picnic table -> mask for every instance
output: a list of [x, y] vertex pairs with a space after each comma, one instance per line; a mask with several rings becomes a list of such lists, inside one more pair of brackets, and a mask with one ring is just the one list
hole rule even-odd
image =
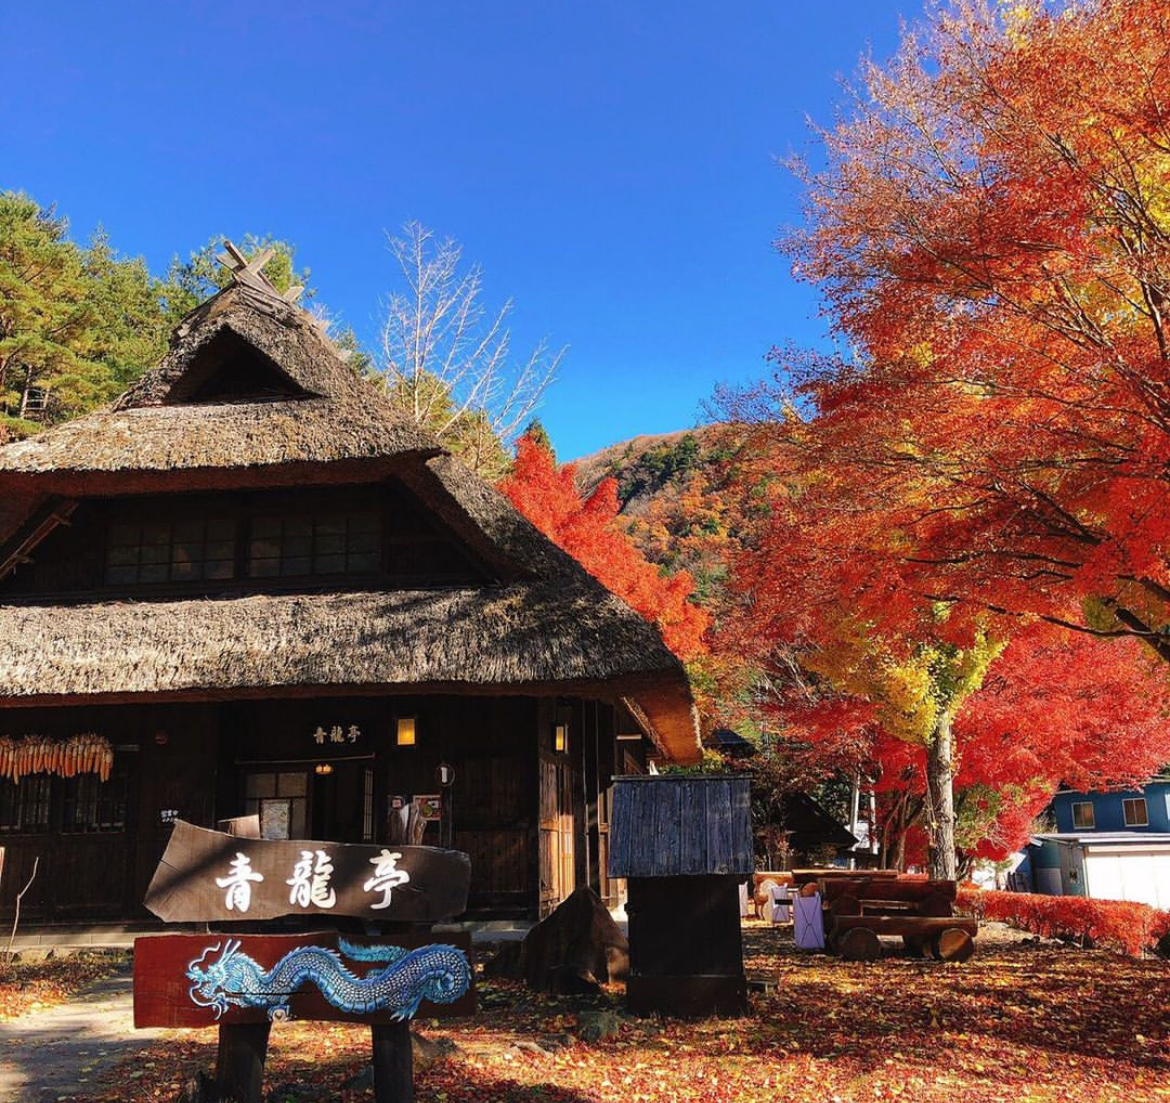
[[952, 881], [933, 880], [890, 870], [849, 871], [845, 870], [795, 870], [793, 874], [795, 884], [802, 887], [799, 891], [819, 891], [823, 908], [826, 948], [849, 960], [875, 961], [881, 954], [880, 936], [900, 936], [910, 953], [950, 961], [966, 961], [974, 954], [977, 920], [953, 915], [958, 886]]

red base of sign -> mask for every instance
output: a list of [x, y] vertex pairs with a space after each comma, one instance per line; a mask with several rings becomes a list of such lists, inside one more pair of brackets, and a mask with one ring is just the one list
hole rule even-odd
[[[208, 951], [238, 942], [241, 950], [264, 970], [270, 969], [287, 954], [299, 948], [316, 947], [339, 951], [339, 936], [335, 930], [284, 935], [166, 934], [136, 938], [134, 954], [134, 1027], [199, 1028], [269, 1021], [266, 1009], [229, 1006], [217, 1019], [215, 1008], [199, 1005], [192, 997], [193, 982], [187, 975], [192, 963], [215, 960], [216, 952], [204, 958]], [[330, 1021], [387, 1025], [396, 1021], [388, 1011], [354, 1015], [332, 1005], [309, 980], [288, 998], [291, 1020]], [[468, 933], [444, 935], [408, 934], [370, 938], [344, 936], [346, 941], [358, 946], [397, 946], [410, 949], [433, 944], [453, 945], [470, 957], [471, 941]], [[451, 1004], [421, 1003], [417, 1017], [436, 1018], [475, 1014], [475, 987]], [[345, 969], [359, 978], [386, 967], [385, 963], [344, 960]]]

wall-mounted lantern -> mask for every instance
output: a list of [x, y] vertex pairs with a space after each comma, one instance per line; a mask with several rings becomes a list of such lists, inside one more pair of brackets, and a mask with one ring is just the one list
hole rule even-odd
[[568, 723], [562, 720], [556, 723], [554, 727], [554, 751], [557, 753], [567, 753], [568, 747]]
[[396, 744], [401, 747], [409, 747], [416, 745], [416, 717], [399, 717], [396, 723]]
[[326, 776], [332, 774], [334, 770], [333, 764], [325, 763], [318, 763], [315, 767], [315, 773], [320, 776]]

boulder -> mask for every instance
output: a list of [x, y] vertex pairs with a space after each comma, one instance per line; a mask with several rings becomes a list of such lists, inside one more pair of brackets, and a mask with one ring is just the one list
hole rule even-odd
[[602, 1010], [580, 1014], [578, 1021], [578, 1033], [582, 1040], [589, 1043], [595, 1043], [616, 1035], [620, 1032], [621, 1020], [618, 1014], [612, 1011]]
[[515, 971], [496, 973], [520, 977], [534, 990], [572, 994], [595, 993], [601, 984], [626, 978], [629, 970], [629, 943], [593, 889], [581, 888], [574, 892], [524, 937], [517, 959], [503, 964]]

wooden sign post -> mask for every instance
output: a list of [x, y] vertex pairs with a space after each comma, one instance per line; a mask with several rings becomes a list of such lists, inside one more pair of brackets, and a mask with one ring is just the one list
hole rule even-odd
[[393, 935], [351, 937], [334, 930], [154, 935], [135, 940], [134, 1009], [135, 1027], [219, 1028], [216, 1093], [239, 1103], [259, 1103], [271, 1022], [293, 1019], [363, 1023], [371, 1026], [376, 1099], [381, 1103], [413, 1101], [409, 1021], [419, 1011], [429, 1017], [473, 1014], [475, 1000], [467, 934], [435, 939], [424, 926], [464, 911], [471, 867], [466, 854], [426, 847], [387, 847], [295, 840], [272, 841], [228, 835], [178, 822], [146, 895], [146, 906], [168, 922], [226, 923], [300, 916], [317, 924], [331, 914], [363, 919], [396, 931]]

